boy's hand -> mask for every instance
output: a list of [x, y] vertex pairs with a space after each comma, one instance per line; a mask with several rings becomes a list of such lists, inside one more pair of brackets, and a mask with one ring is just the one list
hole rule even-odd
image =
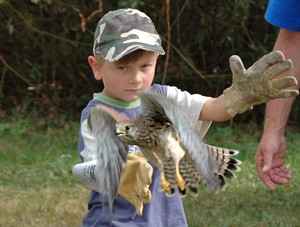
[[142, 215], [143, 209], [143, 203], [147, 204], [151, 201], [152, 195], [149, 187], [152, 181], [152, 177], [153, 169], [152, 167], [142, 155], [137, 153], [129, 154], [126, 165], [124, 168], [119, 188], [119, 194], [132, 204], [136, 209], [137, 215]]
[[[152, 181], [152, 177], [153, 169], [152, 167], [143, 156], [142, 154], [136, 153], [134, 154], [129, 154], [126, 165], [123, 168], [123, 172], [120, 183], [118, 191], [119, 195], [123, 197], [133, 205], [136, 209], [137, 215], [142, 215], [143, 207], [143, 203], [148, 203], [151, 201], [152, 195], [149, 187]], [[91, 189], [99, 192], [99, 183], [96, 176], [98, 175], [97, 168], [98, 163], [96, 159], [91, 161], [77, 164], [74, 166], [72, 172], [75, 177]]]
[[230, 67], [233, 74], [233, 81], [231, 86], [224, 91], [225, 99], [225, 107], [227, 111], [231, 116], [235, 116], [238, 113], [242, 113], [253, 108], [253, 105], [256, 105], [268, 102], [270, 100], [280, 98], [286, 98], [299, 95], [299, 91], [294, 89], [284, 90], [284, 89], [298, 84], [297, 83], [296, 77], [290, 76], [279, 78], [276, 77], [292, 68], [292, 62], [284, 57], [283, 53], [279, 51], [274, 51], [264, 56], [256, 62], [249, 68], [246, 70], [239, 56], [235, 55], [231, 56], [229, 60], [230, 62]]

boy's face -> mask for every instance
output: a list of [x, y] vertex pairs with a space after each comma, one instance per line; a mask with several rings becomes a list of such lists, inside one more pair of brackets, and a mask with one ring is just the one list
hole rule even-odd
[[158, 55], [153, 52], [146, 52], [135, 61], [132, 61], [128, 63], [121, 63], [115, 62], [113, 63], [105, 61], [99, 70], [100, 75], [104, 85], [103, 94], [111, 98], [126, 101], [133, 101], [138, 99], [138, 95], [140, 91], [144, 90], [150, 87], [152, 83], [154, 77], [157, 60]]

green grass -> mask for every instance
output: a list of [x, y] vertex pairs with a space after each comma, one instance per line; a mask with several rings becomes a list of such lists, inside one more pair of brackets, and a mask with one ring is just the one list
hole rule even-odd
[[[0, 226], [80, 226], [82, 218], [86, 211], [89, 190], [70, 175], [72, 166], [78, 162], [77, 147], [77, 141], [78, 123], [66, 123], [56, 127], [45, 127], [38, 122], [24, 119], [13, 122], [0, 122], [0, 163], [1, 167], [0, 184]], [[258, 126], [236, 125], [232, 128], [222, 127], [215, 123], [209, 132], [206, 139], [208, 143], [240, 150], [238, 157], [243, 162], [241, 172], [237, 173], [237, 178], [228, 182], [227, 189], [216, 194], [208, 192], [203, 189], [197, 198], [188, 196], [183, 199], [189, 226], [288, 226], [300, 226], [299, 214], [300, 206], [299, 167], [300, 157], [299, 153], [300, 141], [300, 133], [292, 128], [288, 130], [289, 153], [287, 159], [287, 163], [294, 172], [294, 178], [289, 184], [279, 187], [274, 191], [269, 191], [258, 178], [254, 164], [254, 156], [260, 137], [261, 130]]]
[[33, 123], [27, 120], [19, 120], [18, 122], [12, 123], [0, 122], [0, 163], [1, 167], [0, 186], [0, 194], [1, 198], [0, 209], [0, 226], [80, 226], [81, 220], [86, 210], [89, 191], [86, 187], [82, 185], [72, 177], [71, 172], [72, 166], [79, 161], [77, 153], [77, 138], [78, 124], [66, 123], [62, 127], [52, 128], [48, 128], [40, 127], [37, 123]]

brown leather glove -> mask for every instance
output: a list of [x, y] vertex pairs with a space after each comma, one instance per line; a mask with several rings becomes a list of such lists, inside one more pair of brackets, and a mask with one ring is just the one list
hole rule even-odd
[[298, 95], [299, 91], [294, 89], [286, 90], [286, 88], [296, 85], [297, 81], [295, 77], [289, 76], [278, 78], [278, 76], [292, 68], [292, 62], [284, 57], [283, 53], [279, 51], [274, 51], [264, 56], [256, 62], [249, 68], [246, 70], [241, 60], [238, 55], [231, 56], [229, 60], [232, 73], [233, 73], [233, 80], [232, 85], [223, 92], [225, 96], [225, 107], [228, 113], [232, 116], [234, 116], [238, 113], [242, 113], [253, 108], [254, 105], [265, 103], [273, 99], [282, 98], [286, 98]]
[[[143, 209], [143, 203], [147, 204], [151, 201], [152, 195], [149, 187], [152, 181], [152, 177], [153, 169], [152, 167], [143, 156], [144, 155], [137, 153], [129, 154], [126, 165], [124, 167], [118, 191], [119, 195], [123, 197], [133, 205], [136, 209], [137, 215], [142, 215]], [[91, 189], [99, 192], [99, 183], [96, 176], [98, 175], [97, 168], [98, 163], [97, 160], [92, 160], [92, 161], [76, 164], [73, 168], [72, 172], [75, 177]]]
[[152, 195], [149, 187], [152, 181], [152, 177], [153, 169], [152, 167], [143, 156], [144, 155], [137, 153], [129, 154], [128, 157], [127, 162], [124, 168], [119, 188], [119, 194], [132, 204], [136, 209], [137, 215], [142, 215], [143, 209], [143, 203], [147, 204], [151, 201]]

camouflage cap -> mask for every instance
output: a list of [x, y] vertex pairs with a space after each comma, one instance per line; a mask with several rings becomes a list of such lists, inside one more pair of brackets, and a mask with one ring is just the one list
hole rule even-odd
[[161, 40], [151, 20], [147, 15], [140, 11], [135, 9], [118, 9], [120, 10], [111, 11], [104, 15], [98, 23], [94, 36], [93, 54], [96, 55], [100, 54], [104, 59], [110, 62], [116, 61], [128, 54], [136, 50], [141, 49], [155, 52], [162, 55], [165, 53], [161, 45]]

